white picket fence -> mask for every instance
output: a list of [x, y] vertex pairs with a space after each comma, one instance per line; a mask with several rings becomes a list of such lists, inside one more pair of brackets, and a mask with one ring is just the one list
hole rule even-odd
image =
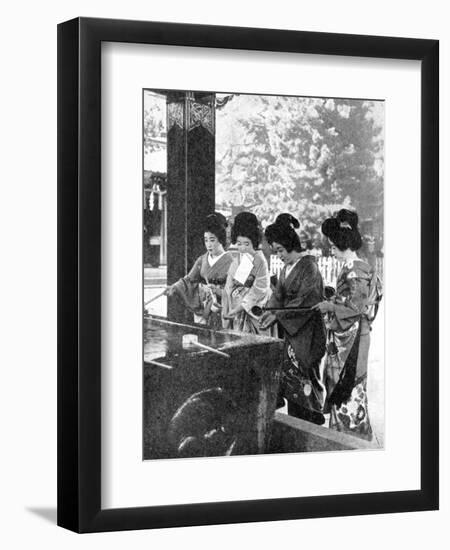
[[[342, 266], [342, 262], [340, 262], [334, 257], [319, 256], [317, 260], [320, 272], [321, 272], [325, 285], [335, 287], [338, 275]], [[270, 274], [279, 276], [280, 272], [284, 265], [282, 261], [275, 255], [270, 255]], [[383, 281], [383, 258], [377, 258], [376, 263], [378, 274]]]

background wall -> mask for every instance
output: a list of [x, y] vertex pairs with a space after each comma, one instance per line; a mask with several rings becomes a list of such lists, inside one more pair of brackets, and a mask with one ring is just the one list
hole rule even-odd
[[[400, 2], [384, 1], [363, 5], [359, 1], [293, 3], [283, 0], [243, 4], [242, 0], [230, 0], [225, 3], [173, 0], [157, 3], [134, 1], [69, 0], [61, 3], [25, 1], [3, 9], [1, 41], [1, 118], [2, 160], [0, 164], [2, 197], [0, 218], [2, 251], [1, 345], [0, 428], [1, 439], [0, 470], [0, 540], [4, 548], [21, 548], [42, 543], [48, 548], [95, 548], [99, 546], [144, 548], [227, 548], [231, 545], [240, 548], [250, 544], [264, 549], [284, 545], [344, 548], [351, 544], [364, 544], [367, 549], [400, 543], [409, 548], [420, 548], [435, 540], [449, 538], [445, 525], [450, 520], [449, 457], [449, 398], [445, 389], [449, 384], [449, 351], [445, 341], [450, 328], [447, 312], [449, 305], [448, 273], [450, 268], [450, 223], [444, 217], [450, 207], [448, 150], [450, 146], [448, 98], [450, 94], [450, 41], [445, 3], [437, 0]], [[56, 24], [79, 15], [87, 16], [265, 27], [318, 31], [431, 38], [441, 40], [441, 279], [441, 364], [441, 510], [437, 512], [266, 523], [79, 536], [55, 527], [56, 515]], [[406, 393], [405, 422], [409, 418]]]

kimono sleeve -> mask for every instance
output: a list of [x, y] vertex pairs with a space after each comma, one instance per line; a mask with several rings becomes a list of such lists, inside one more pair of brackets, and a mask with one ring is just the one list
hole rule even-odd
[[265, 303], [270, 292], [270, 280], [267, 262], [263, 256], [258, 254], [259, 255], [255, 255], [254, 264], [254, 271], [253, 273], [255, 278], [252, 285], [249, 290], [242, 299], [242, 306], [247, 313], [251, 313], [251, 309], [256, 305], [261, 305]]
[[[234, 257], [229, 267], [222, 295], [222, 316], [226, 316], [231, 308], [231, 295], [233, 288], [233, 276], [237, 268], [238, 262], [239, 261]], [[227, 328], [230, 322], [224, 319], [224, 328]]]
[[345, 289], [342, 293], [335, 297], [335, 303], [334, 318], [335, 322], [341, 330], [345, 330], [351, 326], [367, 309], [369, 300], [369, 282], [365, 272], [357, 268], [352, 268], [346, 276], [346, 281]]
[[[311, 307], [320, 302], [323, 298], [323, 284], [321, 275], [318, 267], [316, 261], [310, 261], [301, 270], [296, 277], [295, 284], [291, 283], [291, 288], [286, 293], [285, 306], [290, 308], [301, 307]], [[288, 333], [292, 335], [294, 334], [311, 320], [315, 315], [314, 311], [286, 311], [275, 312], [277, 319]]]
[[284, 299], [283, 284], [281, 280], [279, 278], [275, 287], [268, 303], [267, 302], [267, 307], [273, 308], [282, 307], [283, 307]]
[[188, 308], [195, 312], [199, 311], [202, 308], [199, 293], [199, 285], [201, 278], [200, 272], [202, 264], [203, 256], [200, 256], [196, 261], [188, 274], [184, 277], [178, 280], [173, 286], [175, 292], [183, 301]]
[[185, 280], [189, 280], [189, 282], [194, 283], [199, 283], [201, 279], [201, 270], [203, 258], [203, 256], [200, 256], [196, 261], [193, 266], [189, 272], [184, 278]]

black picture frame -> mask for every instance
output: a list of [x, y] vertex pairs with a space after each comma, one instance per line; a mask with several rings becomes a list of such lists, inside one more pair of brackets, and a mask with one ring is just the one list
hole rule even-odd
[[[431, 40], [304, 32], [294, 31], [84, 18], [78, 18], [58, 25], [58, 525], [77, 532], [90, 532], [246, 522], [431, 510], [438, 509], [439, 448], [438, 333], [438, 247], [439, 203], [438, 185], [439, 137], [439, 42]], [[421, 61], [421, 400], [421, 490], [226, 502], [129, 508], [101, 510], [101, 127], [101, 45], [102, 41], [148, 44], [172, 45], [414, 60]]]

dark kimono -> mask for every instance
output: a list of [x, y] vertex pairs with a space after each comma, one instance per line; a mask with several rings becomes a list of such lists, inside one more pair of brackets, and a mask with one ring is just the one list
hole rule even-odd
[[368, 414], [367, 391], [367, 374], [371, 317], [370, 312], [372, 305], [369, 300], [371, 285], [375, 275], [372, 267], [363, 260], [357, 259], [345, 263], [337, 279], [336, 294], [332, 300], [336, 306], [334, 312], [327, 314], [327, 354], [325, 362], [324, 378], [327, 390], [326, 411], [330, 413], [330, 428], [350, 433], [368, 440], [372, 440], [372, 431]]
[[[325, 329], [321, 312], [314, 310], [305, 309], [304, 311], [273, 311], [283, 330], [286, 344], [285, 351], [285, 358], [281, 382], [281, 395], [288, 400], [288, 413], [295, 416], [320, 424], [325, 421], [322, 413], [324, 398], [324, 388], [320, 380], [320, 363], [325, 351]], [[323, 300], [324, 293], [323, 282], [316, 260], [313, 256], [305, 255], [296, 263], [286, 277], [286, 266], [283, 269], [274, 292], [267, 307], [299, 307], [310, 308]]]
[[231, 253], [226, 252], [211, 266], [208, 261], [208, 252], [198, 258], [190, 271], [186, 276], [175, 283], [174, 288], [176, 294], [183, 302], [186, 307], [194, 313], [194, 319], [196, 323], [208, 325], [211, 328], [217, 330], [222, 328], [221, 309], [222, 292], [227, 278], [227, 273], [233, 258]]

